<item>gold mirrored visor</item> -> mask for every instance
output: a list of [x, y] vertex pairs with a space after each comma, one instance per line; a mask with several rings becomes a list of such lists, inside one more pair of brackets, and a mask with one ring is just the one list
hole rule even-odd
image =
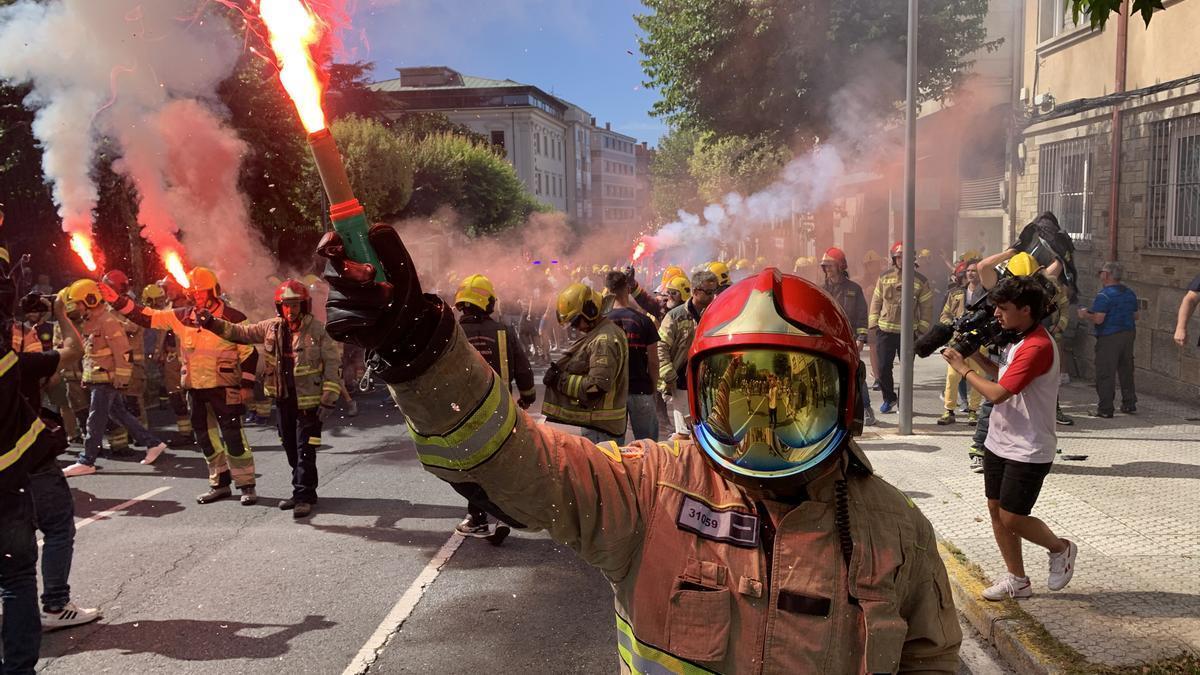
[[699, 417], [695, 425], [695, 437], [702, 449], [717, 462], [731, 471], [744, 475], [765, 478], [793, 475], [814, 467], [838, 449], [846, 434], [842, 421], [841, 373], [836, 363], [822, 356], [798, 351], [754, 349], [713, 354], [703, 358], [696, 371], [695, 393], [698, 398]]

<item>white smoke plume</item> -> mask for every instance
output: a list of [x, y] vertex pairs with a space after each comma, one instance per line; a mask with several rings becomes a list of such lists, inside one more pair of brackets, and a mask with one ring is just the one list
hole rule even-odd
[[144, 238], [162, 252], [174, 250], [183, 254], [186, 265], [206, 265], [225, 275], [225, 287], [232, 291], [250, 290], [242, 281], [253, 268], [263, 281], [275, 265], [249, 227], [246, 207], [236, 181], [245, 147], [233, 131], [220, 123], [216, 87], [231, 74], [242, 46], [223, 17], [212, 14], [203, 0], [54, 0], [43, 3], [28, 0], [0, 9], [0, 79], [29, 84], [33, 90], [26, 103], [37, 110], [33, 131], [44, 151], [43, 167], [66, 231], [90, 233], [98, 195], [92, 170], [98, 139], [107, 138], [119, 158], [113, 167], [132, 181], [138, 197], [138, 220]]

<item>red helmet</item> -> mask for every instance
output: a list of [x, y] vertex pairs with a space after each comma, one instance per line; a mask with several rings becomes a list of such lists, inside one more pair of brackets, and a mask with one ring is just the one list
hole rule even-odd
[[892, 245], [890, 252], [890, 257], [894, 259], [895, 258], [901, 256], [903, 251], [903, 247], [902, 242], [898, 241]]
[[278, 316], [283, 317], [282, 306], [285, 301], [292, 301], [299, 300], [301, 304], [301, 311], [306, 314], [311, 313], [311, 297], [308, 289], [302, 282], [292, 279], [287, 279], [277, 287], [274, 298]]
[[843, 270], [848, 269], [846, 254], [840, 248], [834, 247], [830, 247], [824, 254], [820, 262], [822, 266], [829, 263], [833, 263], [838, 265]]
[[115, 290], [119, 294], [123, 295], [129, 291], [130, 283], [128, 276], [122, 271], [118, 269], [114, 269], [106, 272], [102, 278], [103, 282]]
[[770, 268], [727, 289], [706, 309], [696, 329], [688, 364], [689, 401], [696, 442], [718, 470], [735, 482], [759, 486], [784, 478], [806, 482], [822, 474], [847, 444], [850, 435], [861, 432], [861, 404], [858, 378], [860, 363], [851, 325], [836, 303], [816, 286], [805, 279]]

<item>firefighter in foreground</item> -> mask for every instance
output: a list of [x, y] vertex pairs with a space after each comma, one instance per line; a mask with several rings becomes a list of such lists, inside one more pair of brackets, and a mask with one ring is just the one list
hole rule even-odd
[[[327, 234], [320, 251], [330, 259], [329, 325], [333, 336], [371, 349], [371, 361], [405, 412], [424, 467], [446, 481], [479, 483], [497, 506], [532, 528], [543, 528], [605, 574], [616, 592], [618, 648], [625, 672], [955, 672], [961, 633], [931, 525], [904, 495], [878, 477], [851, 436], [858, 431], [859, 360], [850, 326], [828, 297], [811, 284], [769, 269], [730, 288], [703, 314], [691, 354], [689, 386], [696, 444], [638, 442], [621, 449], [533, 423], [464, 338], [451, 313], [435, 296], [423, 295], [410, 258], [394, 229], [376, 225], [369, 236], [390, 281], [376, 284], [370, 266], [348, 261], [336, 234]], [[793, 401], [771, 429], [762, 395], [750, 394], [769, 372], [787, 382]]]
[[[534, 375], [523, 345], [511, 328], [494, 320], [492, 316], [497, 301], [493, 284], [485, 275], [472, 275], [464, 278], [454, 297], [456, 307], [460, 313], [459, 321], [464, 335], [500, 378], [501, 385], [511, 391], [514, 383], [518, 392], [517, 404], [523, 409], [528, 409], [536, 399]], [[456, 491], [468, 500], [468, 514], [455, 530], [461, 535], [487, 539], [494, 544], [500, 544], [511, 530], [507, 525], [498, 523], [494, 533], [490, 527], [486, 510], [487, 496], [478, 486], [461, 483], [451, 483]]]
[[252, 399], [257, 355], [253, 347], [237, 345], [201, 327], [197, 321], [197, 313], [202, 310], [232, 323], [242, 323], [246, 316], [220, 299], [220, 287], [215, 273], [204, 267], [195, 267], [188, 275], [188, 288], [195, 306], [156, 310], [141, 306], [104, 284], [99, 285], [106, 301], [132, 321], [146, 328], [173, 331], [179, 343], [182, 386], [185, 390], [196, 442], [202, 448], [208, 468], [210, 490], [197, 496], [197, 503], [206, 504], [231, 496], [231, 483], [241, 490], [241, 504], [250, 506], [257, 502], [253, 456], [243, 433], [241, 417], [244, 412], [244, 402]]
[[292, 472], [293, 496], [279, 503], [279, 509], [292, 510], [294, 519], [308, 517], [317, 501], [318, 474], [315, 460], [324, 421], [333, 410], [341, 394], [341, 349], [328, 335], [322, 323], [312, 315], [310, 295], [306, 285], [289, 278], [276, 289], [274, 298], [278, 316], [257, 323], [237, 325], [216, 317], [207, 310], [200, 310], [197, 319], [199, 324], [228, 341], [242, 345], [262, 344], [265, 365], [263, 379], [264, 394], [276, 400], [279, 411], [279, 433]]

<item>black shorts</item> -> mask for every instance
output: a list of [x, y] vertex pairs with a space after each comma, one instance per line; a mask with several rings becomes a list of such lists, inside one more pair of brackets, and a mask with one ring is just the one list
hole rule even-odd
[[1045, 477], [1051, 471], [1052, 463], [1027, 463], [1004, 458], [985, 448], [985, 453], [983, 458], [985, 491], [988, 500], [999, 500], [1001, 509], [1014, 514], [1028, 516], [1037, 500]]

